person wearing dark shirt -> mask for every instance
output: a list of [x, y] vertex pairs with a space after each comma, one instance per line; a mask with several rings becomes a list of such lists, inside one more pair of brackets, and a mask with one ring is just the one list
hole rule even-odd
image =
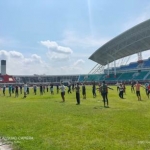
[[12, 85], [9, 85], [8, 89], [9, 91], [9, 95], [11, 98], [12, 86]]
[[[104, 106], [105, 107], [109, 108], [108, 95], [108, 89], [114, 90], [112, 88], [108, 87], [106, 83], [105, 82], [104, 80], [102, 84], [100, 87], [100, 91], [103, 98]], [[106, 105], [107, 102], [107, 107]]]
[[72, 86], [72, 90], [74, 93], [74, 86], [75, 86], [73, 82]]
[[134, 93], [135, 93], [134, 84], [135, 84], [132, 80], [131, 85], [131, 92]]
[[3, 85], [3, 95], [5, 96], [6, 85]]
[[15, 97], [18, 97], [18, 86], [16, 84], [15, 89]]
[[37, 90], [37, 86], [35, 85], [33, 86], [34, 94], [36, 95]]
[[92, 88], [92, 90], [93, 98], [97, 97], [96, 96], [96, 85], [94, 81]]
[[71, 93], [71, 85], [72, 84], [68, 83], [68, 94]]
[[84, 82], [82, 86], [82, 91], [83, 99], [86, 99], [86, 88]]
[[54, 93], [53, 88], [53, 84], [51, 84], [50, 87], [50, 91], [53, 96]]
[[43, 95], [43, 87], [44, 86], [40, 85], [40, 95]]
[[76, 90], [76, 98], [77, 104], [75, 105], [80, 105], [80, 87], [78, 82], [75, 88]]
[[56, 87], [57, 91], [57, 95], [59, 92], [59, 85], [57, 83]]
[[119, 88], [119, 97], [123, 99], [124, 88], [122, 84], [123, 83], [120, 83]]
[[45, 93], [45, 85], [43, 85], [43, 93]]
[[27, 87], [27, 94], [29, 94], [29, 84]]
[[124, 81], [122, 84], [123, 89], [123, 93], [126, 94], [126, 86]]
[[14, 93], [15, 88], [13, 84], [12, 88], [12, 92], [14, 95]]
[[150, 89], [150, 82], [148, 85], [148, 88], [147, 95], [149, 99]]
[[20, 94], [22, 94], [22, 85], [20, 85]]
[[47, 93], [48, 91], [48, 85], [46, 85]]

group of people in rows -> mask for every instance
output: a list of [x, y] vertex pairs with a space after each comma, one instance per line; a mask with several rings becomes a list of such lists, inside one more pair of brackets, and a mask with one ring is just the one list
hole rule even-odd
[[[148, 82], [143, 85], [141, 84], [137, 81], [135, 82], [136, 81], [132, 81], [131, 84], [131, 91], [132, 93], [136, 93], [136, 95], [138, 99], [138, 101], [141, 101], [141, 95], [140, 91], [141, 87], [144, 88], [147, 96], [149, 99], [150, 89], [150, 83], [148, 83]], [[126, 88], [125, 83], [119, 83], [117, 82], [116, 86], [117, 84], [117, 91], [119, 91], [119, 97], [123, 99], [124, 98], [123, 95], [126, 94]]]
[[[23, 98], [26, 98], [27, 96], [30, 92], [30, 88], [28, 84], [20, 85], [7, 85], [6, 87], [5, 83], [2, 87], [0, 85], [0, 95], [1, 93], [1, 89], [4, 97], [6, 94], [6, 88], [8, 88], [8, 92], [10, 97], [11, 97], [13, 93], [16, 96], [14, 97], [18, 97], [20, 92], [20, 94], [24, 94]], [[68, 88], [68, 94], [73, 92], [74, 92], [75, 89], [76, 91], [76, 95], [77, 105], [81, 104], [80, 103], [80, 87], [78, 82], [75, 86], [75, 84], [68, 83], [67, 86], [66, 86], [62, 83], [60, 84], [56, 84], [56, 89], [58, 95], [59, 91], [61, 91], [62, 102], [65, 102], [65, 95], [66, 87]], [[42, 84], [38, 85], [33, 85], [33, 91], [35, 95], [37, 94], [37, 90], [39, 87], [40, 95], [43, 95], [44, 93], [49, 91], [50, 89], [50, 92], [53, 96], [54, 92], [54, 86], [53, 84], [47, 85]], [[86, 91], [84, 83], [82, 86], [82, 90], [83, 98], [86, 99]]]
[[[60, 90], [62, 101], [63, 102], [65, 102], [65, 95], [66, 87], [68, 88], [68, 94], [75, 90], [76, 96], [77, 105], [80, 105], [80, 91], [82, 88], [82, 93], [83, 99], [86, 99], [86, 87], [84, 83], [80, 84], [79, 83], [73, 84], [72, 85], [69, 81], [67, 85], [67, 86], [64, 85], [63, 82], [61, 83], [56, 85], [56, 89], [57, 93], [58, 94]], [[114, 90], [106, 84], [104, 80], [101, 84], [99, 84], [98, 88], [96, 88], [96, 84], [94, 81], [92, 85], [92, 90], [93, 98], [97, 97], [96, 96], [96, 92], [97, 90], [100, 92], [103, 99], [104, 105], [104, 107], [109, 107], [108, 96], [108, 89]], [[24, 94], [23, 98], [27, 98], [26, 97], [29, 93], [29, 86], [26, 84], [22, 85], [8, 85], [8, 90], [10, 98], [12, 94], [15, 94], [15, 98], [19, 96], [19, 92], [20, 90], [20, 94]], [[149, 99], [150, 89], [150, 83], [145, 83], [145, 85], [144, 86], [139, 83], [138, 81], [134, 82], [132, 80], [131, 85], [131, 92], [136, 93], [137, 96], [139, 101], [141, 100], [140, 88], [142, 87], [146, 90], [146, 94], [148, 97]], [[41, 95], [45, 94], [44, 93], [49, 91], [50, 88], [50, 92], [53, 96], [54, 92], [54, 85], [52, 84], [48, 85], [44, 85], [40, 84], [41, 85], [33, 85], [33, 91], [36, 96], [37, 92], [37, 89], [39, 86], [40, 94]], [[119, 83], [117, 82], [116, 84], [119, 97], [123, 99], [124, 98], [124, 94], [126, 94], [126, 87], [124, 82]], [[4, 84], [2, 88], [3, 94], [5, 96], [6, 85]], [[80, 86], [82, 87], [80, 90]], [[1, 88], [0, 86], [0, 90], [1, 92]]]
[[[104, 104], [105, 105], [103, 106], [108, 108], [109, 107], [108, 96], [108, 89], [114, 90], [108, 86], [105, 82], [104, 80], [102, 83], [103, 84], [99, 84], [99, 88], [96, 88], [96, 86], [95, 82], [93, 83], [92, 88], [93, 97], [96, 97], [96, 90], [100, 90], [98, 91], [100, 92], [103, 99]], [[136, 95], [138, 99], [138, 101], [141, 101], [141, 95], [140, 90], [142, 86], [145, 90], [147, 96], [149, 99], [150, 91], [150, 82], [148, 83], [143, 84], [145, 85], [140, 84], [138, 81], [134, 82], [136, 81], [132, 81], [131, 84], [131, 91], [132, 93], [136, 93]], [[126, 94], [126, 87], [125, 82], [118, 82], [116, 83], [117, 89], [118, 94], [121, 99], [124, 99], [124, 94]]]

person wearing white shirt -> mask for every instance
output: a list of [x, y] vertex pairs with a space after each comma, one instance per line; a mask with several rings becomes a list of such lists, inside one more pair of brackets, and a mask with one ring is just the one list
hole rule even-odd
[[59, 89], [61, 90], [61, 93], [62, 101], [65, 102], [65, 87], [62, 82], [61, 85]]

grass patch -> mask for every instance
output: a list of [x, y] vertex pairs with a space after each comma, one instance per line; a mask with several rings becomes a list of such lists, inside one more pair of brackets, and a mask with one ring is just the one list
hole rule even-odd
[[71, 94], [66, 93], [66, 102], [62, 104], [60, 94], [56, 94], [52, 95], [48, 92], [41, 96], [40, 94], [34, 95], [32, 89], [30, 89], [30, 96], [29, 94], [25, 100], [21, 94], [18, 98], [5, 96], [0, 95], [0, 134], [1, 138], [12, 142], [15, 150], [85, 150], [118, 150], [137, 149], [141, 150], [150, 148], [150, 127], [149, 129], [150, 121], [150, 101], [147, 97], [143, 88], [141, 91], [142, 101], [137, 101], [137, 98], [135, 94], [131, 93], [130, 87], [127, 87], [127, 93], [124, 97], [126, 99], [120, 99], [114, 86], [114, 91], [110, 90], [108, 95], [110, 108], [104, 108], [103, 105], [102, 98], [97, 91], [97, 98], [93, 98], [92, 93], [92, 87], [87, 85], [87, 99], [83, 100], [81, 94], [81, 105], [76, 105], [75, 92]]

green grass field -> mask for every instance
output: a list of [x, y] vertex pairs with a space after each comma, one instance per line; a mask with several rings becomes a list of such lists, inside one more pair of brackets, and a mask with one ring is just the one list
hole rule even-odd
[[137, 98], [135, 94], [131, 93], [130, 87], [127, 87], [125, 99], [120, 99], [116, 90], [116, 87], [113, 87], [115, 91], [109, 90], [109, 104], [110, 108], [104, 108], [103, 105], [102, 98], [97, 91], [97, 98], [93, 98], [92, 93], [92, 87], [87, 85], [87, 99], [83, 100], [81, 94], [81, 105], [76, 105], [75, 92], [71, 94], [66, 93], [66, 102], [62, 104], [60, 94], [49, 95], [51, 93], [46, 93], [40, 97], [39, 93], [35, 96], [30, 88], [30, 96], [29, 94], [25, 100], [21, 94], [17, 99], [13, 96], [9, 98], [7, 92], [5, 98], [1, 92], [0, 101], [0, 135], [2, 140], [10, 141], [13, 145], [14, 150], [146, 150], [150, 149], [150, 101], [147, 97], [144, 89], [141, 89], [142, 101], [137, 101]]

